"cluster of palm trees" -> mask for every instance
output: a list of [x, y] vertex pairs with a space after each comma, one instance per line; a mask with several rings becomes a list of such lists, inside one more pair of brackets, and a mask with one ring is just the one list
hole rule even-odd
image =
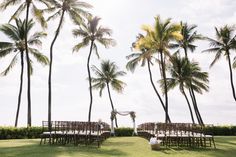
[[[89, 123], [91, 120], [91, 114], [93, 102], [93, 94], [92, 89], [98, 89], [101, 97], [103, 89], [107, 88], [109, 98], [112, 110], [115, 110], [111, 95], [111, 88], [118, 92], [122, 92], [126, 84], [117, 78], [126, 74], [124, 71], [120, 71], [114, 62], [107, 60], [101, 62], [101, 68], [94, 66], [90, 67], [90, 59], [94, 51], [99, 58], [97, 43], [107, 48], [116, 44], [115, 40], [111, 38], [112, 30], [99, 25], [100, 18], [92, 15], [89, 11], [92, 7], [90, 4], [77, 0], [4, 0], [0, 4], [0, 10], [4, 11], [10, 6], [19, 6], [10, 18], [9, 22], [0, 26], [0, 31], [8, 37], [11, 42], [0, 42], [0, 58], [7, 56], [5, 55], [14, 54], [9, 66], [0, 74], [5, 75], [16, 65], [19, 57], [21, 64], [20, 83], [15, 124], [17, 126], [20, 108], [22, 92], [25, 60], [27, 69], [27, 100], [28, 105], [27, 120], [27, 126], [31, 127], [31, 75], [33, 71], [33, 59], [44, 65], [49, 65], [48, 82], [48, 122], [51, 123], [52, 107], [52, 79], [54, 46], [60, 34], [66, 14], [68, 14], [73, 23], [78, 27], [72, 31], [75, 38], [80, 37], [81, 41], [73, 47], [73, 52], [78, 52], [82, 48], [90, 46], [87, 61], [87, 66], [90, 98], [88, 118]], [[230, 72], [230, 78], [233, 96], [236, 102], [235, 88], [234, 88], [232, 67], [236, 67], [236, 58], [232, 64], [231, 57], [231, 52], [236, 49], [236, 37], [234, 33], [235, 29], [233, 26], [225, 26], [221, 28], [215, 28], [216, 32], [216, 39], [206, 38], [196, 32], [196, 25], [190, 25], [181, 22], [178, 24], [172, 23], [170, 19], [162, 20], [160, 16], [156, 16], [154, 26], [144, 25], [142, 28], [145, 34], [139, 34], [136, 40], [132, 45], [133, 50], [139, 51], [127, 56], [128, 62], [126, 68], [133, 72], [137, 66], [141, 61], [141, 67], [147, 64], [150, 81], [153, 88], [160, 102], [165, 113], [165, 119], [166, 123], [172, 122], [169, 113], [168, 91], [178, 86], [181, 92], [185, 98], [190, 112], [192, 122], [195, 123], [194, 112], [198, 123], [204, 125], [198, 106], [196, 96], [196, 92], [201, 94], [205, 91], [208, 91], [208, 73], [202, 71], [198, 63], [190, 60], [188, 56], [189, 51], [194, 52], [197, 46], [193, 43], [198, 40], [209, 40], [211, 48], [202, 52], [216, 52], [216, 56], [211, 65], [211, 66], [224, 54], [228, 61]], [[47, 35], [44, 31], [46, 30], [48, 21], [55, 20], [59, 17], [58, 25], [51, 43], [49, 53], [49, 58], [40, 52], [39, 48], [42, 44], [41, 39]], [[160, 88], [159, 90], [156, 83], [153, 79], [151, 67], [155, 64], [159, 66], [161, 80], [158, 81]], [[39, 32], [31, 33], [32, 29], [35, 25], [34, 20], [38, 21], [44, 30]], [[24, 20], [20, 20], [20, 15], [25, 12], [25, 16]], [[91, 77], [91, 70], [93, 71], [96, 77]], [[46, 7], [42, 10], [38, 5]], [[116, 116], [115, 118], [116, 126], [118, 126]], [[13, 20], [16, 24], [11, 24]], [[44, 15], [48, 16], [47, 20]], [[171, 51], [175, 51], [172, 55]]]
[[[99, 25], [100, 18], [92, 16], [87, 10], [93, 7], [90, 4], [76, 0], [21, 0], [4, 0], [0, 5], [0, 9], [4, 10], [13, 5], [20, 5], [11, 17], [8, 24], [1, 25], [0, 31], [4, 33], [13, 42], [0, 42], [0, 58], [12, 53], [15, 54], [9, 66], [2, 73], [2, 75], [7, 75], [11, 68], [16, 64], [18, 55], [20, 55], [21, 63], [20, 88], [19, 92], [15, 126], [17, 126], [20, 107], [23, 83], [24, 63], [24, 55], [27, 63], [27, 93], [28, 103], [27, 122], [27, 126], [31, 127], [31, 95], [30, 76], [33, 70], [32, 65], [31, 55], [39, 62], [44, 65], [49, 65], [48, 90], [48, 121], [51, 122], [52, 93], [51, 82], [52, 75], [53, 51], [54, 45], [62, 28], [62, 25], [65, 18], [65, 14], [68, 14], [71, 19], [78, 27], [78, 29], [73, 30], [73, 35], [82, 37], [82, 42], [78, 43], [73, 49], [73, 51], [79, 51], [83, 47], [90, 45], [90, 49], [88, 57], [87, 65], [89, 80], [90, 101], [88, 121], [90, 122], [91, 118], [92, 100], [93, 100], [92, 93], [92, 80], [90, 70], [90, 58], [94, 49], [97, 55], [98, 55], [96, 43], [99, 43], [107, 48], [115, 45], [115, 41], [109, 37], [113, 32], [109, 29]], [[29, 33], [34, 25], [34, 19], [40, 22], [42, 28], [47, 28], [47, 21], [57, 19], [55, 18], [60, 17], [58, 26], [56, 30], [55, 35], [51, 43], [50, 50], [50, 55], [49, 59], [38, 50], [36, 46], [41, 46], [42, 43], [40, 39], [48, 34], [44, 32], [37, 32], [30, 36]], [[111, 86], [120, 91], [123, 89], [122, 82], [114, 78], [120, 75], [125, 75], [121, 72], [117, 72], [117, 68], [114, 63], [108, 63], [112, 68], [111, 74], [114, 79], [110, 78], [106, 81], [107, 85], [111, 83]], [[39, 9], [36, 4], [38, 4], [41, 3], [47, 7], [43, 9]], [[20, 14], [25, 11], [25, 18], [23, 21], [19, 18]], [[32, 9], [32, 15], [33, 19], [29, 19], [30, 14], [29, 9]], [[50, 15], [47, 20], [44, 18], [45, 14]], [[9, 23], [14, 20], [15, 20], [16, 25]]]
[[[128, 62], [126, 68], [132, 72], [133, 72], [140, 62], [142, 67], [147, 64], [148, 72], [151, 84], [160, 102], [165, 113], [165, 122], [167, 123], [171, 122], [169, 114], [168, 95], [168, 91], [178, 86], [181, 93], [182, 93], [186, 100], [189, 110], [192, 122], [192, 123], [196, 123], [194, 116], [200, 125], [205, 125], [199, 110], [195, 93], [201, 94], [205, 91], [209, 90], [208, 84], [209, 82], [207, 72], [203, 72], [200, 67], [198, 62], [190, 61], [188, 55], [189, 51], [194, 52], [197, 46], [193, 43], [198, 40], [206, 40], [210, 41], [210, 49], [205, 50], [202, 52], [216, 52], [216, 56], [211, 65], [211, 66], [224, 54], [228, 60], [230, 72], [230, 78], [233, 96], [236, 101], [233, 81], [232, 66], [235, 67], [236, 63], [234, 58], [234, 64], [231, 63], [230, 54], [231, 50], [235, 50], [236, 42], [235, 28], [227, 25], [222, 28], [215, 28], [216, 32], [216, 39], [206, 38], [196, 32], [196, 25], [189, 25], [186, 23], [180, 22], [179, 24], [171, 22], [171, 19], [162, 20], [159, 16], [155, 17], [155, 22], [154, 26], [145, 25], [141, 28], [145, 34], [138, 34], [136, 41], [132, 45], [133, 50], [139, 51], [127, 56]], [[161, 90], [164, 96], [159, 92], [153, 79], [151, 67], [156, 64], [159, 66], [161, 79], [158, 82]], [[186, 92], [187, 89], [188, 95]]]

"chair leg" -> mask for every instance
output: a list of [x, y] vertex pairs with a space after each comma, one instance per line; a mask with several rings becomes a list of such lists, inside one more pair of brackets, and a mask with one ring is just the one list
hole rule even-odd
[[41, 146], [43, 138], [41, 137], [40, 144]]
[[212, 141], [214, 146], [214, 149], [216, 149], [215, 140], [214, 142], [214, 137], [212, 137]]

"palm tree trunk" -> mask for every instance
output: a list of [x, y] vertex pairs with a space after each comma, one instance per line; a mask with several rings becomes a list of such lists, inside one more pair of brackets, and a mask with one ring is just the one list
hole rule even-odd
[[92, 105], [93, 101], [92, 88], [91, 76], [90, 69], [90, 60], [92, 52], [94, 42], [92, 39], [91, 43], [90, 50], [87, 61], [87, 68], [89, 79], [89, 85], [90, 101], [89, 109], [88, 120], [88, 126], [89, 132], [88, 141], [90, 144], [91, 140], [91, 117]]
[[195, 124], [195, 122], [193, 114], [190, 103], [186, 94], [184, 88], [182, 88], [182, 92], [187, 102], [189, 109], [191, 117], [193, 124]]
[[[150, 61], [148, 59], [147, 64], [148, 62], [148, 68], [150, 80], [152, 86], [155, 92], [158, 97], [165, 112], [166, 114], [166, 109], [163, 101], [162, 100], [162, 99], [158, 91], [157, 90], [153, 81], [151, 69], [150, 65]], [[168, 113], [167, 115], [167, 119], [170, 124], [171, 122], [169, 115]]]
[[189, 94], [191, 98], [194, 110], [198, 123], [201, 124], [200, 118], [198, 112], [197, 113], [196, 109], [195, 105], [196, 107], [192, 93], [190, 87], [189, 89]]
[[228, 62], [230, 73], [230, 79], [232, 91], [234, 100], [236, 101], [236, 97], [235, 92], [233, 80], [233, 76], [231, 64], [231, 59], [229, 53], [229, 51], [227, 51]]
[[27, 40], [28, 32], [28, 23], [29, 13], [29, 9], [31, 2], [27, 2], [26, 18], [25, 29], [26, 29], [25, 38], [25, 47], [26, 53], [27, 69], [27, 76], [28, 82], [27, 86], [28, 84], [27, 93], [28, 106], [27, 121], [27, 127], [31, 127], [31, 87], [30, 72], [31, 74], [30, 67], [30, 61], [28, 49], [28, 43], [27, 45], [28, 38]]
[[52, 71], [53, 55], [53, 48], [57, 38], [59, 34], [62, 23], [64, 16], [64, 12], [65, 12], [63, 9], [62, 13], [59, 23], [59, 24], [54, 37], [50, 47], [50, 53], [49, 68], [48, 86], [48, 128], [50, 132], [51, 130], [51, 114], [52, 98], [52, 94], [51, 81]]
[[188, 60], [187, 48], [184, 47], [185, 58], [187, 58]]
[[[193, 94], [191, 92], [192, 86], [190, 90], [189, 88], [189, 93], [192, 100], [193, 105], [196, 116], [199, 123], [200, 124], [201, 123], [200, 112], [199, 114], [196, 110], [196, 106], [195, 108], [196, 104], [195, 106], [196, 102], [194, 101]], [[195, 124], [195, 123], [191, 107], [190, 103], [184, 90], [183, 88], [184, 95], [188, 104], [192, 120], [193, 124]], [[185, 46], [184, 49], [185, 57], [188, 61], [189, 63], [188, 52], [187, 54], [187, 49]]]
[[165, 101], [166, 115], [166, 117], [165, 122], [168, 123], [168, 117], [167, 119], [168, 115], [168, 98], [167, 85], [166, 78], [165, 65], [163, 57], [163, 52], [162, 51], [160, 52], [161, 58], [162, 71], [163, 75], [164, 85]]
[[[112, 111], [114, 111], [114, 107], [113, 102], [111, 97], [109, 84], [107, 81], [106, 85], [107, 84], [108, 93], [111, 105], [112, 109]], [[115, 118], [115, 122], [116, 128], [118, 128], [117, 117], [115, 116], [114, 120]]]
[[18, 98], [18, 102], [16, 116], [15, 122], [15, 126], [16, 128], [18, 124], [19, 110], [20, 112], [21, 97], [22, 93], [23, 81], [23, 77], [24, 63], [24, 57], [23, 52], [20, 52], [21, 54], [20, 53], [21, 57], [21, 68], [20, 81], [20, 85]]
[[87, 61], [87, 68], [89, 79], [89, 85], [90, 99], [89, 112], [88, 117], [88, 121], [90, 124], [91, 120], [91, 113], [93, 100], [92, 89], [91, 77], [90, 68], [90, 60], [92, 52], [94, 42], [92, 39], [91, 43], [90, 50]]
[[192, 99], [194, 108], [198, 121], [200, 125], [204, 126], [204, 122], [203, 121], [200, 113], [198, 108], [197, 103], [193, 89], [192, 84], [191, 85], [190, 90], [191, 94], [190, 92]]

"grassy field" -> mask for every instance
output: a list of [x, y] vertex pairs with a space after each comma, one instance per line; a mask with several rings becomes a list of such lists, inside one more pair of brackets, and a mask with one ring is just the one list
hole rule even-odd
[[116, 138], [111, 138], [107, 140], [103, 143], [101, 148], [97, 148], [96, 146], [88, 146], [90, 147], [80, 146], [76, 147], [72, 146], [53, 146], [45, 145], [39, 146], [39, 139], [27, 140], [29, 139], [21, 140], [0, 140], [0, 157], [165, 157], [169, 156], [174, 157], [220, 157], [236, 157], [236, 137], [216, 137], [216, 143], [217, 149], [210, 148], [202, 149], [183, 149], [179, 148], [173, 149], [163, 149], [163, 148], [159, 151], [151, 151], [147, 140], [137, 137], [118, 137]]

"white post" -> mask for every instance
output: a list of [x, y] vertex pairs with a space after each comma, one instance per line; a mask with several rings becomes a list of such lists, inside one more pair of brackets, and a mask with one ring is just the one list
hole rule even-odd
[[111, 135], [113, 135], [114, 137], [115, 134], [113, 122], [113, 119], [111, 119]]
[[137, 131], [135, 123], [135, 119], [133, 122], [134, 134], [135, 135], [137, 135]]

